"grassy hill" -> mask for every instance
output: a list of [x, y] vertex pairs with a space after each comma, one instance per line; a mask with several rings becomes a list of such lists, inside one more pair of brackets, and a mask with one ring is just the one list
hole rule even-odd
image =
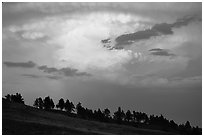
[[135, 135], [139, 134], [143, 135], [174, 134], [172, 133], [158, 130], [144, 129], [138, 128], [122, 125], [92, 121], [67, 116], [66, 113], [54, 112], [53, 112], [37, 109], [33, 107], [17, 103], [12, 103], [7, 101], [3, 99], [2, 106], [2, 134], [5, 135], [21, 134], [32, 135], [32, 134], [37, 135], [49, 135], [68, 134], [77, 135], [98, 134], [102, 135], [106, 134], [111, 135], [111, 134], [118, 135], [123, 134], [127, 135], [130, 134]]

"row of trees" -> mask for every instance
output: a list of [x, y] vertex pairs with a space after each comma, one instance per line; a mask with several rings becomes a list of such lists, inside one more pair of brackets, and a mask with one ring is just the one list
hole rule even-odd
[[[37, 98], [36, 99], [34, 102], [33, 106], [37, 108], [42, 109], [49, 110], [54, 109], [55, 105], [52, 99], [48, 96], [43, 99], [41, 97]], [[61, 98], [56, 106], [56, 108], [61, 110], [65, 110], [70, 113], [74, 112], [75, 107], [74, 104], [67, 99], [65, 103], [64, 99]]]
[[[52, 99], [48, 96], [43, 99], [40, 97], [35, 99], [33, 106], [40, 109], [48, 110], [52, 110], [55, 108], [59, 109], [58, 110], [67, 112], [70, 116], [76, 116], [85, 119], [90, 120], [94, 120], [104, 122], [114, 123], [121, 124], [129, 125], [138, 127], [147, 128], [158, 127], [163, 130], [168, 131], [173, 131], [171, 130], [178, 132], [182, 134], [201, 134], [201, 130], [197, 127], [193, 127], [191, 126], [189, 121], [188, 121], [184, 124], [179, 124], [181, 125], [176, 124], [173, 120], [170, 120], [166, 119], [163, 115], [157, 116], [151, 115], [148, 117], [147, 113], [133, 111], [127, 110], [125, 113], [119, 106], [117, 111], [113, 113], [112, 117], [109, 109], [107, 108], [103, 110], [99, 109], [98, 110], [94, 110], [83, 107], [81, 103], [80, 102], [75, 106], [72, 102], [67, 99], [65, 102], [63, 98], [60, 99], [56, 105], [54, 103]], [[5, 96], [5, 99], [11, 102], [15, 102], [24, 104], [24, 100], [20, 93], [16, 93], [15, 95], [11, 95], [9, 94]]]
[[[133, 111], [127, 110], [125, 113], [119, 106], [117, 111], [113, 113], [112, 117], [109, 109], [107, 108], [103, 110], [99, 109], [94, 111], [90, 109], [83, 107], [81, 103], [79, 102], [75, 108], [74, 104], [67, 99], [65, 102], [63, 98], [61, 98], [58, 103], [57, 102], [56, 108], [62, 111], [64, 111], [64, 110], [70, 114], [75, 114], [75, 111], [77, 116], [84, 119], [101, 121], [102, 122], [109, 122], [113, 123], [130, 125], [138, 127], [140, 125], [145, 126], [143, 125], [152, 126], [158, 126], [162, 129], [167, 131], [170, 130], [179, 131], [180, 133], [187, 134], [198, 134], [199, 132], [199, 128], [197, 127], [191, 127], [190, 122], [188, 121], [184, 124], [179, 124], [181, 125], [176, 124], [173, 120], [167, 120], [163, 115], [157, 116], [151, 115], [148, 117], [147, 113]], [[41, 97], [36, 99], [34, 103], [34, 106], [40, 109], [54, 109], [54, 104], [52, 100], [49, 96], [43, 100]]]

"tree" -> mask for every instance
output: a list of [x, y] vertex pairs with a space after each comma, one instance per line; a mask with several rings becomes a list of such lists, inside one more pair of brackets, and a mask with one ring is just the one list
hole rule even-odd
[[34, 102], [33, 106], [38, 108], [38, 103], [39, 105], [38, 101], [38, 97]]
[[105, 117], [101, 110], [99, 109], [98, 108], [97, 115], [97, 119], [100, 121], [104, 121]]
[[94, 119], [94, 115], [92, 110], [87, 108], [86, 107], [85, 112], [87, 114], [85, 114], [88, 119]]
[[132, 115], [129, 109], [126, 113], [126, 115], [125, 119], [129, 122], [131, 119], [132, 121]]
[[9, 94], [8, 93], [5, 97], [6, 100], [11, 101], [11, 95]]
[[191, 127], [190, 122], [188, 120], [185, 124], [185, 128], [188, 129], [192, 128]]
[[[146, 123], [150, 120], [149, 119], [146, 113], [139, 112], [135, 112], [134, 110], [133, 114], [134, 120], [135, 118], [137, 122], [140, 123]], [[152, 120], [153, 121], [154, 120], [154, 116], [151, 115], [150, 117]]]
[[176, 129], [178, 128], [178, 125], [172, 120], [170, 120], [169, 125], [171, 128]]
[[110, 111], [107, 107], [106, 110], [105, 108], [103, 112], [105, 116], [107, 118], [111, 117], [110, 116]]
[[125, 114], [123, 111], [123, 109], [122, 111], [120, 107], [118, 107], [118, 109], [114, 114], [114, 119], [119, 123], [121, 123], [124, 118]]
[[34, 102], [33, 106], [34, 106], [40, 109], [43, 109], [43, 101], [41, 97], [37, 98]]
[[81, 116], [81, 117], [85, 118], [85, 110], [82, 106], [80, 102], [76, 105], [77, 113], [77, 115]]
[[12, 95], [11, 98], [12, 101], [17, 103], [21, 103], [24, 104], [24, 100], [20, 93], [16, 93], [16, 95]]
[[63, 105], [65, 105], [64, 100], [65, 99], [61, 98], [56, 106], [58, 107], [56, 108], [61, 108], [59, 109], [63, 110], [65, 106]]
[[73, 112], [75, 107], [74, 104], [67, 99], [65, 104], [64, 105], [65, 110], [69, 113], [72, 113], [72, 110]]
[[46, 99], [43, 100], [43, 103], [44, 109], [48, 110], [53, 109], [55, 105], [54, 104], [53, 100], [48, 96], [44, 98]]
[[133, 111], [133, 121], [136, 122], [136, 113], [137, 112]]
[[55, 105], [54, 106], [54, 102], [51, 98], [50, 100], [50, 105], [51, 109], [54, 109]]
[[76, 105], [77, 112], [78, 116], [81, 112], [82, 106], [80, 102]]
[[71, 101], [70, 105], [70, 109], [69, 107], [70, 113], [74, 112], [75, 107], [73, 103]]
[[39, 105], [38, 107], [41, 109], [43, 109], [43, 101], [41, 97], [38, 98], [39, 102], [38, 106]]

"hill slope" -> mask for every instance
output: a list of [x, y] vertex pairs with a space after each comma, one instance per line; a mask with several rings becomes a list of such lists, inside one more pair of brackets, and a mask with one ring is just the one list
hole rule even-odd
[[30, 106], [25, 105], [16, 103], [12, 103], [5, 100], [3, 100], [2, 105], [2, 133], [3, 135], [8, 134], [33, 134], [38, 135], [45, 134], [43, 135], [71, 134], [79, 134], [77, 135], [83, 134], [81, 135], [90, 134], [125, 134], [144, 134], [146, 135], [151, 134], [149, 135], [158, 134], [171, 134], [173, 133], [156, 130], [142, 129], [123, 125], [119, 125], [115, 124], [105, 123], [94, 121], [90, 121], [77, 118], [70, 117], [64, 114], [60, 113], [55, 113], [34, 108]]

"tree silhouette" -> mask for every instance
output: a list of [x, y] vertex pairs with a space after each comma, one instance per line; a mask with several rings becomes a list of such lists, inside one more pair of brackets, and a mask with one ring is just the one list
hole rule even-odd
[[103, 112], [105, 116], [107, 118], [111, 117], [110, 116], [110, 111], [107, 107], [106, 110], [105, 108]]
[[39, 98], [38, 99], [38, 107], [41, 109], [43, 109], [43, 101], [41, 97]]
[[92, 110], [87, 108], [86, 107], [85, 112], [87, 114], [85, 114], [88, 119], [94, 119], [94, 115]]
[[51, 98], [50, 100], [50, 105], [51, 109], [54, 109], [55, 105], [54, 106], [54, 102]]
[[123, 109], [122, 111], [120, 107], [118, 107], [118, 109], [114, 114], [114, 116], [113, 116], [115, 120], [119, 123], [121, 123], [125, 116], [125, 112], [124, 114]]
[[185, 128], [188, 129], [192, 128], [191, 127], [190, 122], [188, 120], [185, 124]]
[[134, 122], [136, 122], [136, 112], [134, 110], [132, 116]]
[[129, 122], [131, 119], [132, 121], [132, 115], [129, 109], [126, 113], [126, 115], [125, 119]]
[[61, 98], [56, 106], [56, 107], [61, 109], [62, 110], [63, 110], [65, 106], [64, 100], [65, 99]]
[[34, 102], [33, 106], [38, 108], [38, 97]]
[[191, 134], [191, 126], [189, 121], [187, 121], [184, 126], [184, 129], [187, 134]]
[[8, 93], [5, 97], [6, 100], [11, 101], [11, 95], [9, 94]]
[[134, 116], [136, 120], [138, 123], [146, 123], [150, 120], [149, 119], [146, 113], [138, 112], [134, 112], [133, 114], [133, 118]]
[[105, 120], [105, 116], [104, 115], [100, 109], [98, 109], [97, 114], [97, 119], [100, 121], [104, 121]]
[[48, 96], [44, 98], [46, 99], [43, 100], [43, 104], [45, 105], [43, 105], [45, 110], [49, 110], [54, 108], [54, 103], [52, 99]]
[[74, 104], [67, 99], [65, 104], [64, 105], [65, 110], [69, 113], [72, 113], [73, 112], [75, 107]]
[[170, 120], [169, 125], [171, 128], [176, 129], [178, 128], [178, 125], [172, 120]]
[[41, 97], [40, 97], [36, 99], [33, 105], [34, 106], [40, 109], [43, 109], [43, 101]]
[[77, 113], [79, 116], [81, 114], [82, 106], [80, 102], [76, 105]]
[[77, 112], [77, 116], [78, 115], [83, 118], [87, 117], [85, 115], [85, 111], [84, 106], [83, 108], [80, 102], [76, 105]]

